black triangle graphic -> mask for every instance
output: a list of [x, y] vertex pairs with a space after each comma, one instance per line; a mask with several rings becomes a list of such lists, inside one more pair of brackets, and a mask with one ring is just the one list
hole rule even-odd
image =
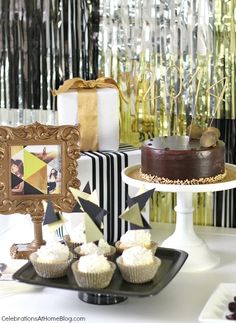
[[26, 182], [24, 182], [24, 195], [28, 195], [39, 194], [41, 195], [44, 194], [44, 193], [40, 191], [28, 183]]
[[74, 213], [78, 212], [79, 213], [83, 212], [78, 202], [77, 201], [73, 208], [71, 212]]
[[152, 229], [148, 222], [146, 220], [141, 213], [141, 217], [143, 224], [143, 226], [139, 226], [135, 224], [131, 223], [130, 224], [130, 229], [133, 230], [137, 230], [148, 229]]
[[88, 200], [84, 200], [83, 198], [79, 198], [79, 200], [83, 209], [85, 213], [87, 213], [97, 226], [99, 228], [101, 225], [102, 220], [107, 213], [108, 215], [108, 211], [107, 211]]
[[143, 224], [144, 229], [152, 229], [152, 227], [150, 225], [142, 215], [141, 213], [141, 216]]
[[48, 201], [48, 202], [45, 214], [43, 225], [50, 224], [55, 222], [59, 220], [60, 220], [59, 214], [57, 213], [55, 213], [53, 205], [51, 201]]
[[13, 188], [19, 184], [23, 181], [23, 179], [18, 177], [14, 174], [11, 173], [11, 188]]
[[132, 198], [131, 199], [128, 195], [127, 203], [129, 207], [130, 207], [136, 203], [138, 203], [140, 211], [143, 209], [148, 200], [151, 196], [155, 190], [156, 189], [151, 189], [139, 195]]
[[89, 181], [88, 181], [85, 186], [83, 190], [83, 192], [90, 194], [91, 194], [91, 190], [90, 186]]

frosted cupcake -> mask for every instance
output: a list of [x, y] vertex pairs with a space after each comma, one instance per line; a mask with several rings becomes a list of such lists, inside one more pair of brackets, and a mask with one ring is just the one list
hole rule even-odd
[[74, 230], [71, 230], [70, 234], [66, 235], [63, 237], [64, 241], [68, 247], [69, 249], [73, 254], [74, 258], [77, 258], [77, 254], [74, 251], [75, 248], [81, 245], [86, 242], [85, 227], [83, 223], [80, 223], [79, 225], [74, 228]]
[[140, 246], [136, 246], [127, 249], [123, 251], [122, 255], [117, 258], [116, 261], [118, 267], [124, 280], [128, 282], [133, 283], [139, 284], [148, 282], [152, 280], [156, 274], [159, 267], [161, 263], [160, 259], [154, 256], [150, 250]]
[[47, 278], [56, 278], [61, 277], [66, 275], [69, 266], [74, 256], [69, 252], [69, 248], [65, 245], [64, 245], [56, 241], [52, 242], [48, 242], [45, 246], [41, 246], [38, 250], [30, 255], [29, 258], [36, 272], [40, 277]]
[[88, 243], [85, 243], [80, 246], [76, 247], [74, 250], [74, 252], [78, 254], [78, 256], [83, 256], [91, 254], [94, 254], [103, 255], [108, 258], [111, 259], [111, 258], [116, 252], [116, 248], [108, 244], [104, 239], [100, 239], [98, 242], [98, 245], [92, 242]]
[[85, 288], [92, 288], [99, 289], [106, 288], [110, 283], [116, 268], [116, 265], [112, 262], [107, 260], [107, 258], [102, 255], [94, 254], [83, 256], [73, 263], [71, 267], [76, 281], [79, 286]]
[[118, 252], [122, 253], [123, 251], [127, 249], [135, 246], [139, 246], [144, 247], [151, 250], [154, 256], [158, 245], [157, 243], [151, 240], [151, 235], [149, 231], [150, 230], [146, 230], [142, 229], [140, 230], [128, 230], [125, 234], [121, 236], [120, 240], [116, 242], [115, 246]]

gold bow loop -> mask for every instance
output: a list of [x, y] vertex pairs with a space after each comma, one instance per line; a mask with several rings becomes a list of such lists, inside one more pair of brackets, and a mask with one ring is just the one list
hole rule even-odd
[[106, 88], [116, 88], [119, 92], [120, 97], [127, 103], [128, 102], [126, 98], [124, 96], [117, 83], [114, 79], [107, 77], [102, 77], [95, 80], [86, 80], [76, 77], [78, 78], [67, 79], [69, 80], [64, 81], [63, 85], [60, 86], [58, 90], [53, 90], [52, 92], [53, 96], [57, 96], [58, 94], [66, 92], [71, 89], [77, 89], [75, 90], [81, 89], [85, 89]]

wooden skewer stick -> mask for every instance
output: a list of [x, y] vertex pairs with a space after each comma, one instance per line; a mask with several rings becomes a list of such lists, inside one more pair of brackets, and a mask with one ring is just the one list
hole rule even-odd
[[[212, 123], [219, 108], [221, 102], [226, 101], [223, 98], [225, 92], [228, 84], [228, 79], [227, 77], [223, 77], [223, 78], [219, 80], [219, 81], [215, 83], [209, 88], [207, 92], [211, 95], [212, 95], [217, 98], [218, 98], [218, 101], [216, 107], [213, 112], [211, 122], [210, 120], [209, 127], [211, 127]], [[223, 88], [219, 97], [214, 95], [210, 92], [210, 89], [214, 87], [217, 84], [223, 81], [224, 79], [225, 81]]]

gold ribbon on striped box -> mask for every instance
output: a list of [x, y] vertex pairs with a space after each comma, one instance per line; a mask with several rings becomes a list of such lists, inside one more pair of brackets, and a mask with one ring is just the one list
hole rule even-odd
[[53, 96], [57, 96], [59, 94], [64, 93], [70, 90], [75, 90], [79, 91], [78, 102], [78, 118], [81, 126], [80, 131], [80, 147], [81, 151], [91, 150], [92, 151], [98, 151], [98, 114], [97, 93], [96, 89], [101, 88], [116, 88], [119, 92], [120, 97], [125, 101], [126, 101], [118, 85], [114, 79], [106, 77], [102, 77], [95, 80], [90, 80], [86, 81], [81, 78], [74, 78], [66, 80], [59, 88], [58, 90], [53, 90], [52, 92]]

